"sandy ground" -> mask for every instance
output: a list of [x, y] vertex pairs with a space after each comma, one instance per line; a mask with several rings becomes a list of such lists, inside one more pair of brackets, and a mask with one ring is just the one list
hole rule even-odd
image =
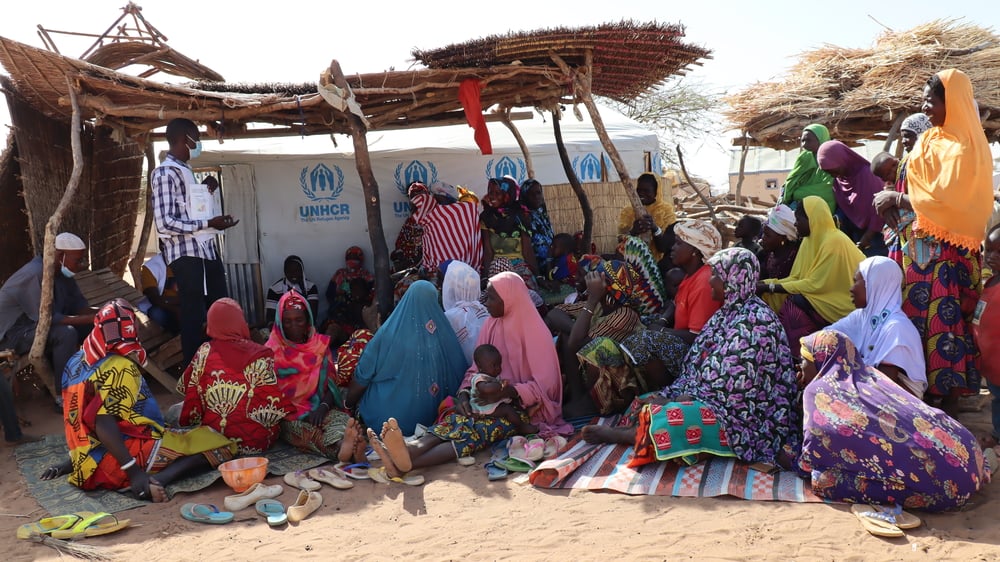
[[[900, 539], [880, 539], [865, 533], [845, 505], [752, 502], [731, 498], [632, 497], [615, 493], [541, 490], [511, 481], [489, 482], [481, 465], [486, 459], [482, 453], [476, 466], [462, 467], [455, 463], [425, 471], [427, 483], [422, 487], [386, 486], [363, 480], [345, 492], [323, 487], [324, 506], [302, 523], [272, 530], [251, 508], [237, 513], [235, 522], [220, 527], [189, 522], [179, 517], [179, 506], [187, 501], [220, 504], [230, 491], [222, 481], [197, 494], [179, 494], [171, 502], [122, 512], [137, 526], [110, 536], [87, 539], [87, 544], [103, 547], [106, 555], [115, 560], [221, 560], [288, 561], [294, 559], [437, 560], [673, 560], [1000, 560], [1000, 495], [997, 483], [987, 487], [963, 513], [919, 514], [926, 524]], [[6, 498], [0, 512], [0, 548], [15, 560], [57, 560], [60, 554], [48, 547], [15, 539], [15, 528], [46, 515], [26, 491], [11, 448], [0, 445], [0, 497]], [[45, 400], [36, 399], [22, 405], [22, 415], [33, 424], [26, 430], [36, 434], [62, 432], [61, 422]], [[988, 408], [962, 418], [964, 422], [979, 430], [988, 427]], [[295, 494], [288, 487], [279, 499], [287, 504], [294, 501]], [[281, 483], [280, 477], [269, 477], [267, 484]]]

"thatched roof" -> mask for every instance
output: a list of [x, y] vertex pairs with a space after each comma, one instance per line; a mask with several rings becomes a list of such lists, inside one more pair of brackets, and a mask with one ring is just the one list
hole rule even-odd
[[589, 27], [549, 29], [492, 36], [432, 50], [415, 50], [410, 54], [429, 68], [438, 69], [472, 67], [482, 68], [510, 64], [552, 66], [551, 53], [555, 52], [571, 66], [583, 66], [587, 50], [591, 51], [595, 68], [592, 89], [594, 94], [621, 101], [628, 101], [648, 92], [673, 75], [683, 75], [692, 64], [701, 65], [701, 59], [711, 58], [709, 49], [682, 42], [685, 32], [681, 24], [622, 22]]
[[[684, 28], [651, 24], [633, 26], [625, 23], [583, 29], [539, 32], [537, 36], [522, 33], [507, 51], [521, 62], [493, 54], [493, 64], [482, 55], [462, 68], [454, 68], [455, 58], [446, 67], [349, 75], [346, 79], [372, 129], [465, 123], [464, 110], [457, 96], [460, 83], [469, 78], [482, 83], [481, 108], [494, 106], [550, 108], [574, 101], [567, 76], [551, 58], [537, 53], [556, 53], [572, 67], [582, 62], [582, 49], [594, 48], [595, 66], [594, 93], [618, 98], [641, 93], [708, 54], [707, 50], [679, 43]], [[84, 119], [96, 119], [133, 137], [161, 126], [174, 117], [185, 117], [201, 123], [223, 122], [226, 137], [263, 134], [244, 129], [249, 121], [293, 128], [295, 134], [343, 133], [349, 130], [345, 116], [319, 96], [316, 84], [256, 85], [199, 82], [183, 85], [173, 85], [132, 76], [0, 37], [0, 59], [23, 98], [48, 116], [67, 121], [71, 114], [65, 77], [72, 77]]]
[[730, 106], [724, 113], [735, 129], [747, 131], [752, 143], [780, 149], [794, 148], [804, 126], [814, 122], [825, 124], [836, 139], [848, 142], [884, 137], [900, 114], [909, 114], [920, 110], [922, 89], [928, 77], [941, 70], [954, 67], [968, 74], [973, 84], [988, 137], [992, 140], [1000, 139], [1000, 39], [992, 30], [970, 24], [939, 20], [902, 32], [887, 32], [881, 35], [870, 49], [847, 49], [829, 45], [802, 54], [784, 81], [755, 84], [725, 99]]
[[120, 41], [102, 45], [86, 56], [86, 61], [96, 65], [115, 70], [134, 65], [146, 65], [152, 67], [139, 75], [142, 77], [147, 77], [157, 72], [161, 72], [194, 80], [225, 81], [222, 75], [202, 64], [165, 45], [158, 45], [137, 41]]

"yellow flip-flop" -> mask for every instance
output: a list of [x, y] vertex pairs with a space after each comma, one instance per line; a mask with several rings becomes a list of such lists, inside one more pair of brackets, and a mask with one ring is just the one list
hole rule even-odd
[[16, 532], [17, 539], [29, 539], [34, 535], [40, 535], [49, 534], [55, 531], [68, 529], [78, 523], [81, 519], [92, 516], [94, 512], [79, 512], [71, 514], [57, 516], [42, 519], [37, 522], [21, 525]]
[[[130, 523], [130, 519], [119, 520], [116, 516], [105, 512], [100, 512], [81, 519], [70, 528], [52, 531], [51, 536], [57, 539], [74, 539], [98, 536], [104, 535], [116, 532], [127, 527]], [[104, 523], [99, 523], [108, 518], [114, 519], [112, 521]]]
[[370, 469], [368, 473], [370, 478], [375, 481], [383, 484], [396, 483], [404, 484], [410, 486], [420, 486], [426, 481], [422, 475], [406, 474], [401, 477], [393, 477], [388, 474], [383, 466], [374, 469]]

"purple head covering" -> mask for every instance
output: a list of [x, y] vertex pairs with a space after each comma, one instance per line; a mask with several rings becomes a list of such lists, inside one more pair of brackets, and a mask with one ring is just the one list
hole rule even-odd
[[[871, 172], [870, 163], [862, 156], [840, 141], [829, 141], [820, 146], [817, 156], [819, 167], [834, 176], [834, 195], [838, 208], [842, 209], [847, 218], [857, 226], [868, 231], [880, 231], [884, 222], [875, 211], [873, 203], [875, 194], [882, 189], [884, 182]], [[834, 169], [841, 175], [833, 174]]]

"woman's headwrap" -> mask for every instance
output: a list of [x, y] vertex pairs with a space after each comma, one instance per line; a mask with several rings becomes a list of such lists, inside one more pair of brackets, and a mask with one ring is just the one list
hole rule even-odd
[[146, 363], [147, 355], [138, 338], [137, 325], [133, 309], [124, 299], [116, 299], [102, 306], [94, 318], [94, 328], [84, 341], [83, 346], [85, 362], [92, 367], [109, 354], [114, 354], [126, 357], [133, 352], [137, 354], [136, 360], [141, 365]]
[[242, 309], [236, 301], [230, 298], [222, 298], [213, 303], [207, 313], [207, 334], [212, 340], [235, 341], [242, 341], [250, 339], [249, 329]]
[[453, 202], [458, 201], [460, 194], [459, 190], [453, 185], [439, 181], [433, 183], [430, 187], [430, 192], [434, 195], [441, 196], [446, 198]]
[[766, 225], [770, 229], [792, 241], [797, 240], [798, 234], [795, 224], [795, 213], [791, 208], [783, 204], [778, 204], [769, 211], [767, 216]]
[[705, 261], [709, 260], [715, 253], [722, 249], [722, 237], [716, 228], [708, 222], [699, 220], [686, 220], [677, 222], [674, 231], [677, 238], [689, 244], [697, 249], [702, 255]]
[[281, 311], [279, 312], [283, 313], [289, 310], [299, 310], [311, 312], [309, 305], [301, 295], [293, 290], [288, 293], [290, 295], [285, 301]]
[[617, 260], [605, 260], [599, 256], [587, 254], [581, 257], [577, 266], [586, 273], [595, 272], [601, 272], [605, 278], [608, 298], [617, 304], [625, 306], [633, 306], [637, 304], [635, 300], [636, 286], [635, 281], [637, 274], [626, 262]]
[[835, 364], [839, 364], [843, 368], [853, 371], [865, 369], [862, 360], [852, 341], [844, 334], [838, 331], [825, 329], [801, 338], [800, 343], [802, 357], [814, 363], [817, 370], [817, 376], [821, 376]]
[[912, 114], [904, 119], [901, 126], [901, 130], [907, 130], [913, 132], [918, 136], [932, 127], [929, 117], [921, 112]]
[[740, 306], [755, 295], [760, 273], [759, 263], [754, 253], [740, 246], [721, 250], [714, 255], [708, 262], [714, 273], [724, 284], [724, 307]]
[[804, 127], [804, 130], [811, 132], [817, 139], [820, 145], [831, 140], [831, 136], [827, 127], [821, 124], [814, 123]]

